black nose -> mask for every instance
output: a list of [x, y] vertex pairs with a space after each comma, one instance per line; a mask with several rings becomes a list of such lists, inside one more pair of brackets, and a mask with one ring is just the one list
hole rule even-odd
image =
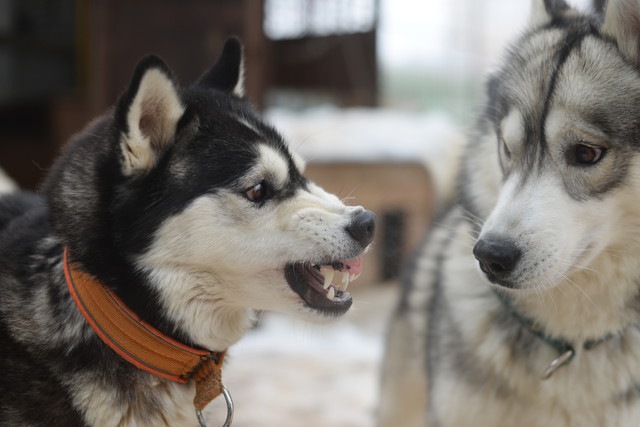
[[491, 278], [503, 278], [509, 275], [515, 268], [521, 256], [521, 250], [511, 241], [500, 237], [487, 236], [477, 241], [473, 249], [473, 253], [475, 257], [479, 262], [481, 270]]
[[355, 215], [350, 224], [346, 228], [350, 235], [363, 246], [366, 246], [372, 242], [375, 232], [375, 222], [376, 216], [373, 212], [365, 210]]

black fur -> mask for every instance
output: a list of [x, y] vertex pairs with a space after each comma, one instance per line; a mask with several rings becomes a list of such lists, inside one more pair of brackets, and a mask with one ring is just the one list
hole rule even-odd
[[569, 10], [569, 6], [567, 4], [564, 0], [544, 0], [544, 5], [547, 12], [553, 19], [560, 17], [564, 13]]
[[[195, 198], [223, 187], [244, 191], [237, 182], [257, 157], [255, 141], [269, 145], [289, 159], [291, 177], [288, 189], [277, 196], [284, 197], [305, 184], [279, 134], [260, 120], [246, 99], [240, 98], [231, 92], [240, 79], [241, 47], [236, 39], [228, 42], [218, 63], [195, 85], [178, 90], [185, 111], [178, 123], [172, 141], [159, 152], [156, 165], [145, 173], [128, 176], [122, 170], [121, 136], [129, 132], [127, 115], [146, 71], [157, 68], [176, 84], [168, 67], [157, 57], [147, 57], [137, 67], [129, 87], [119, 100], [116, 108], [92, 123], [69, 143], [51, 171], [44, 185], [42, 196], [20, 193], [0, 198], [0, 366], [0, 426], [47, 425], [74, 426], [85, 424], [69, 393], [76, 379], [109, 383], [114, 386], [114, 394], [125, 401], [132, 398], [142, 374], [116, 356], [94, 335], [71, 301], [64, 279], [61, 261], [64, 244], [69, 247], [72, 260], [112, 289], [143, 319], [174, 338], [192, 345], [181, 330], [164, 316], [145, 276], [133, 268], [132, 260], [148, 248], [154, 232], [165, 219], [182, 211]], [[183, 177], [177, 177], [173, 170], [182, 167]], [[153, 396], [146, 396], [149, 406], [153, 409]], [[234, 118], [242, 117], [250, 127]]]
[[239, 81], [242, 70], [242, 46], [238, 39], [232, 38], [226, 42], [222, 55], [223, 60], [219, 61], [214, 67], [202, 76], [198, 83], [201, 87], [216, 87], [220, 90], [229, 93], [235, 88]]

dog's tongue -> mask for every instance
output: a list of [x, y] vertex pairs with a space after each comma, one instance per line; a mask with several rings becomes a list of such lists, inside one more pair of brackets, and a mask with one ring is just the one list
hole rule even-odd
[[352, 275], [357, 275], [361, 274], [362, 270], [362, 259], [359, 257], [345, 260], [342, 261], [343, 265], [341, 272], [348, 272]]

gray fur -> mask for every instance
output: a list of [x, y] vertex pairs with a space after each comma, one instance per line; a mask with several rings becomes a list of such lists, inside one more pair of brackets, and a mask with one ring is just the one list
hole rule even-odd
[[[610, 0], [603, 15], [586, 16], [568, 7], [564, 1], [534, 0], [530, 26], [505, 53], [502, 66], [488, 78], [488, 102], [469, 141], [461, 166], [458, 201], [446, 217], [437, 222], [403, 286], [401, 301], [392, 320], [383, 375], [380, 426], [460, 426], [599, 427], [640, 425], [640, 364], [640, 314], [637, 296], [640, 291], [640, 209], [640, 120], [640, 70], [638, 59], [640, 0]], [[576, 355], [547, 380], [540, 379], [543, 371], [560, 355], [556, 343], [573, 349]], [[419, 409], [402, 406], [414, 394], [428, 400]], [[417, 354], [407, 342], [410, 338], [424, 344]], [[425, 380], [401, 383], [398, 378], [426, 376]], [[517, 257], [504, 257], [503, 248], [520, 253]], [[406, 366], [411, 372], [391, 367]], [[398, 332], [400, 323], [408, 330]]]

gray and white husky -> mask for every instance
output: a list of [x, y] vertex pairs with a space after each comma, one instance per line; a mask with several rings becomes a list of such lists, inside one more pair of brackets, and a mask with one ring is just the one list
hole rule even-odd
[[101, 341], [72, 301], [63, 270], [63, 248], [67, 247], [74, 265], [105, 285], [141, 319], [183, 345], [221, 352], [239, 340], [251, 323], [251, 309], [276, 310], [309, 319], [330, 319], [344, 314], [353, 302], [345, 287], [361, 272], [360, 256], [372, 241], [376, 215], [360, 207], [346, 207], [336, 196], [326, 193], [303, 176], [304, 165], [273, 128], [261, 121], [242, 94], [242, 50], [238, 39], [229, 39], [217, 64], [192, 86], [180, 87], [165, 64], [158, 57], [148, 57], [138, 65], [130, 84], [114, 109], [90, 124], [70, 142], [46, 179], [42, 196], [18, 192], [3, 193], [0, 200], [0, 426], [125, 426], [197, 426], [193, 383], [175, 383], [148, 373], [126, 362]]
[[488, 102], [462, 160], [458, 202], [435, 224], [404, 283], [402, 295], [390, 327], [383, 375], [380, 426], [434, 426], [621, 427], [640, 426], [640, 0], [609, 0], [602, 14], [587, 15], [574, 10], [561, 0], [534, 0], [529, 27], [509, 49], [501, 66], [488, 79]]

